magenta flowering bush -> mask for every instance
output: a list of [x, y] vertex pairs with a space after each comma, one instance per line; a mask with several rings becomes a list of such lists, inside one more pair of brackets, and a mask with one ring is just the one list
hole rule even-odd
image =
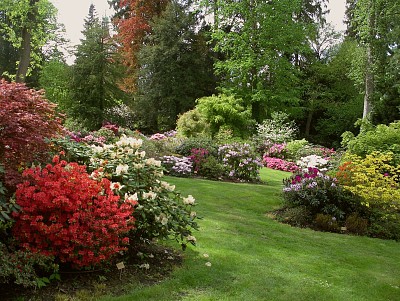
[[272, 157], [265, 155], [264, 154], [263, 161], [264, 166], [275, 170], [278, 170], [290, 172], [295, 172], [299, 169], [297, 165], [293, 162], [278, 158]]
[[193, 168], [195, 173], [197, 173], [201, 172], [201, 166], [207, 162], [207, 158], [209, 154], [209, 152], [207, 149], [201, 148], [193, 148], [191, 151], [191, 155], [188, 157], [192, 160], [193, 164]]
[[294, 207], [304, 206], [314, 216], [318, 214], [327, 214], [332, 216], [339, 220], [343, 221], [348, 214], [355, 211], [356, 203], [352, 194], [345, 191], [336, 179], [322, 173], [316, 168], [309, 168], [307, 172], [301, 172], [290, 177], [284, 180], [283, 196], [287, 206]]

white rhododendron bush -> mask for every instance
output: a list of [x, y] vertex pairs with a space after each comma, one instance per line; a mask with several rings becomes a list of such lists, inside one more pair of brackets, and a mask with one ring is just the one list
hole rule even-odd
[[184, 246], [188, 243], [194, 244], [196, 240], [192, 233], [192, 229], [197, 229], [196, 212], [192, 210], [195, 205], [195, 199], [190, 195], [185, 197], [175, 190], [175, 186], [163, 181], [163, 169], [160, 161], [153, 158], [146, 158], [145, 152], [141, 150], [142, 140], [122, 135], [118, 141], [112, 144], [106, 144], [102, 146], [92, 146], [93, 155], [90, 161], [90, 169], [95, 171], [91, 177], [107, 177], [112, 183], [112, 189], [126, 202], [139, 202], [134, 211], [135, 228], [132, 232], [131, 240], [145, 242], [150, 240], [174, 237]]

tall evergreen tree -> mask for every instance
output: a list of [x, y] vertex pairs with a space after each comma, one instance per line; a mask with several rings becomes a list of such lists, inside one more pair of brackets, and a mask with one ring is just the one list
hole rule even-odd
[[115, 46], [110, 37], [109, 30], [109, 23], [105, 17], [101, 22], [96, 13], [93, 3], [89, 9], [89, 13], [85, 20], [83, 33], [84, 37], [78, 46], [76, 52], [76, 58], [73, 66], [71, 86], [71, 96], [72, 102], [69, 111], [70, 116], [80, 121], [83, 125], [89, 129], [96, 129], [100, 127], [103, 121], [104, 110], [117, 104], [124, 96], [123, 92], [118, 88], [117, 83], [119, 76], [118, 66], [115, 62]]
[[213, 74], [212, 63], [209, 58], [209, 49], [203, 34], [196, 31], [196, 20], [194, 14], [186, 11], [184, 6], [177, 1], [172, 1], [160, 17], [154, 18], [150, 25], [153, 31], [145, 40], [144, 46], [140, 50], [138, 60], [140, 67], [138, 75], [138, 89], [135, 99], [135, 107], [141, 118], [142, 124], [148, 131], [167, 130], [175, 127], [177, 116], [193, 108], [197, 98], [210, 95], [214, 92], [215, 85]]

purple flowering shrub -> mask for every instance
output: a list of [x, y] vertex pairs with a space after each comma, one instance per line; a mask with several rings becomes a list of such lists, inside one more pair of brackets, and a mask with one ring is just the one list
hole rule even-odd
[[162, 156], [161, 159], [162, 165], [166, 170], [168, 174], [174, 176], [187, 177], [191, 175], [193, 171], [193, 163], [190, 158], [186, 157], [166, 156]]
[[229, 144], [220, 146], [218, 150], [219, 157], [228, 172], [228, 178], [235, 180], [247, 182], [259, 182], [260, 180], [259, 172], [261, 167], [263, 166], [261, 161], [257, 154], [250, 145], [246, 143], [242, 144], [238, 143]]
[[157, 141], [162, 140], [167, 138], [167, 136], [161, 133], [158, 133], [151, 135], [149, 139], [151, 140], [155, 140]]
[[295, 172], [299, 169], [297, 165], [293, 162], [284, 160], [279, 158], [271, 157], [264, 155], [263, 160], [263, 162], [264, 166], [272, 169], [290, 172]]
[[323, 214], [331, 215], [338, 220], [344, 220], [347, 215], [348, 214], [355, 211], [357, 205], [353, 195], [345, 190], [343, 188], [336, 179], [322, 173], [316, 168], [308, 168], [307, 172], [302, 172], [294, 174], [290, 177], [284, 180], [283, 196], [287, 206], [292, 207], [304, 206], [312, 215]]

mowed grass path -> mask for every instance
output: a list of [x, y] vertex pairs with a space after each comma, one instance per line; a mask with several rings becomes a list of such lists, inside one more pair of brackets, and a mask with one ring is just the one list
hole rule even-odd
[[370, 238], [318, 232], [307, 229], [300, 229], [281, 224], [267, 217], [267, 212], [279, 207], [281, 199], [281, 180], [289, 174], [265, 169], [262, 172], [262, 178], [267, 181], [267, 185], [258, 185], [216, 182], [204, 180], [176, 178], [167, 177], [168, 181], [176, 185], [178, 190], [185, 194], [192, 194], [196, 199], [198, 204], [195, 210], [204, 218], [199, 221], [201, 230], [195, 233], [198, 242], [196, 247], [189, 247], [185, 252], [183, 266], [179, 268], [167, 279], [156, 285], [148, 287], [133, 287], [129, 295], [117, 297], [107, 297], [100, 300], [246, 300], [304, 300], [333, 301], [400, 300], [400, 243]]

